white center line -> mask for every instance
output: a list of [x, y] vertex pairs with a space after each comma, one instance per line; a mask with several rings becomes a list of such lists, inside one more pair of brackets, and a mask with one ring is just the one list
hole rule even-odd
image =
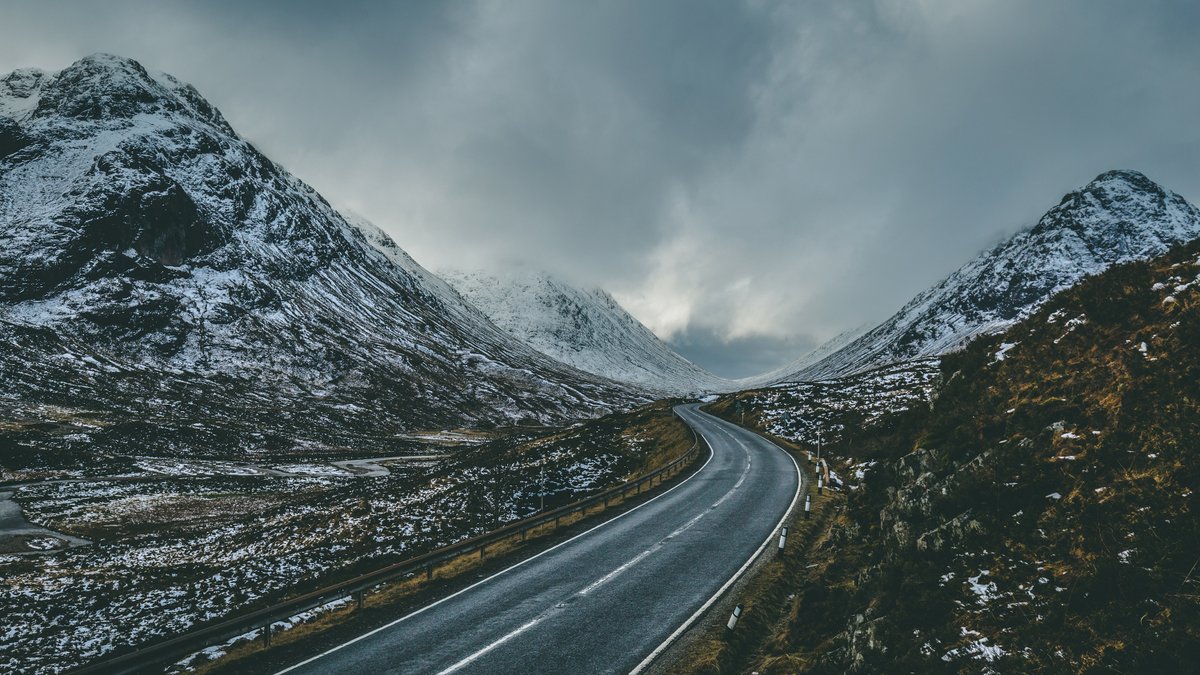
[[494, 649], [529, 629], [541, 621], [543, 617], [537, 617], [467, 657], [459, 661], [448, 668], [439, 672], [438, 675], [447, 675], [463, 668]]
[[663, 547], [664, 543], [687, 531], [706, 515], [721, 504], [736, 492], [744, 482], [750, 470], [753, 461], [748, 449], [745, 445], [738, 442], [747, 455], [747, 464], [738, 480], [729, 492], [707, 509], [694, 517], [686, 523], [672, 532], [654, 545], [578, 592], [579, 595], [585, 595], [601, 586]]
[[715, 508], [725, 501], [737, 491], [744, 482], [749, 472], [752, 465], [752, 460], [747, 452], [748, 459], [746, 467], [739, 479], [735, 484], [732, 489], [723, 496], [709, 508]]
[[651, 554], [659, 546], [656, 546], [644, 551], [619, 567], [591, 584], [579, 592], [580, 595], [586, 595], [591, 591], [607, 582]]

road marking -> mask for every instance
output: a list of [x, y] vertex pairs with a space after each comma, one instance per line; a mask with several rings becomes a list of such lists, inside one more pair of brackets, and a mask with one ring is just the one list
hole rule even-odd
[[496, 648], [539, 623], [545, 617], [537, 617], [469, 656], [459, 661], [448, 668], [439, 672], [438, 675], [447, 675], [461, 669]]
[[712, 507], [710, 507], [693, 518], [682, 526], [678, 528], [663, 539], [665, 540], [669, 540], [691, 528], [698, 521], [705, 516]]
[[[803, 474], [794, 456], [762, 436], [757, 437], [786, 455], [791, 460], [796, 468], [798, 483], [795, 495], [787, 510], [760, 547], [708, 600], [631, 671], [629, 675], [637, 675], [643, 671], [659, 656], [705, 612], [740, 578], [772, 541], [776, 532], [790, 516], [796, 505], [804, 485]], [[748, 433], [752, 432], [742, 429]]]
[[708, 508], [668, 535], [648, 549], [585, 588], [579, 594], [584, 595], [606, 583], [653, 553], [661, 549], [665, 543], [691, 528], [706, 515], [717, 507], [736, 492], [745, 481], [752, 464], [752, 458], [747, 447], [739, 442], [738, 444], [746, 452], [747, 460], [747, 465], [735, 485], [720, 499]]
[[602, 585], [642, 560], [661, 547], [661, 543], [644, 551], [633, 558], [591, 584], [579, 592], [579, 595], [587, 595], [589, 592]]
[[739, 489], [746, 479], [753, 463], [753, 458], [747, 446], [726, 430], [720, 430], [732, 441], [743, 450], [747, 458], [747, 464], [739, 479], [731, 489], [709, 508], [715, 508], [725, 501]]
[[410, 619], [475, 588], [527, 564], [597, 530], [629, 515], [644, 507], [649, 505], [673, 492], [693, 479], [707, 467], [715, 455], [711, 450], [711, 446], [703, 433], [693, 427], [698, 442], [702, 439], [710, 450], [708, 458], [700, 468], [681, 482], [659, 495], [631, 509], [597, 525], [569, 539], [517, 563], [450, 595], [371, 631], [332, 648], [313, 657], [277, 672], [276, 675], [281, 675], [313, 662]]
[[[725, 501], [737, 491], [744, 482], [752, 465], [752, 459], [748, 459], [746, 468], [739, 479], [731, 489], [715, 503], [709, 508], [715, 508]], [[749, 453], [747, 449], [747, 455], [749, 458]]]

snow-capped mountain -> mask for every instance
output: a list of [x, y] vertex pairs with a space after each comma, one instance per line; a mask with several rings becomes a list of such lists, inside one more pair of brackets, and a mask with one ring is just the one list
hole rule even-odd
[[888, 320], [821, 359], [791, 366], [788, 374], [776, 373], [775, 381], [813, 380], [848, 374], [888, 363], [941, 354], [954, 350], [979, 334], [998, 332], [1026, 316], [1054, 294], [1113, 265], [1162, 254], [1173, 245], [1200, 237], [1200, 211], [1175, 193], [1165, 190], [1137, 171], [1110, 171], [1066, 196], [1034, 225], [976, 258], [933, 287], [917, 296]]
[[501, 273], [438, 271], [455, 289], [505, 331], [541, 352], [581, 370], [667, 394], [688, 394], [706, 391], [725, 391], [734, 388], [734, 384], [702, 369], [677, 354], [602, 289], [577, 287], [548, 273], [526, 269], [516, 269]]
[[[0, 370], [0, 407], [52, 405], [122, 412], [134, 420], [171, 410], [200, 426], [242, 415], [257, 419], [247, 426], [295, 429], [308, 440], [281, 439], [275, 442], [353, 443], [346, 430], [406, 429], [526, 421], [553, 422], [594, 415], [645, 399], [625, 386], [569, 368], [512, 339], [378, 231], [349, 223], [315, 191], [258, 152], [192, 87], [126, 58], [95, 54], [57, 73], [22, 68], [0, 79]], [[253, 431], [217, 444], [258, 447]], [[143, 419], [160, 430], [172, 424]], [[172, 442], [189, 443], [180, 432]]]

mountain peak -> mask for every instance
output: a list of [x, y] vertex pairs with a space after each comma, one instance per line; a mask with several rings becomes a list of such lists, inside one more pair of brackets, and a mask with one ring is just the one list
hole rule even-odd
[[58, 73], [49, 74], [37, 69], [18, 69], [0, 79], [0, 116], [8, 116], [19, 120], [58, 117], [85, 121], [126, 120], [138, 114], [170, 113], [181, 114], [215, 126], [227, 134], [233, 131], [216, 108], [206, 101], [195, 88], [165, 73], [152, 73], [134, 59], [105, 53], [97, 53], [80, 59]]
[[1140, 171], [1128, 169], [1116, 169], [1101, 173], [1086, 186], [1084, 190], [1116, 184], [1131, 186], [1138, 189], [1151, 191], [1162, 190], [1157, 184]]
[[581, 370], [622, 382], [629, 382], [656, 392], [674, 394], [730, 389], [733, 385], [691, 363], [673, 351], [627, 311], [607, 291], [594, 287], [579, 287], [551, 273], [525, 267], [496, 272], [469, 272], [446, 270], [439, 272], [450, 285], [504, 331], [541, 352]]
[[1180, 196], [1163, 188], [1143, 174], [1132, 170], [1113, 170], [1101, 174], [1086, 185], [1065, 195], [1057, 206], [1048, 211], [1029, 233], [1034, 236], [1044, 236], [1054, 232], [1071, 232], [1091, 248], [1101, 247], [1138, 248], [1138, 241], [1146, 237], [1153, 238], [1166, 231], [1175, 242], [1183, 240], [1192, 232], [1197, 215], [1196, 209]]
[[1114, 201], [1119, 201], [1130, 195], [1141, 194], [1152, 196], [1159, 200], [1167, 199], [1170, 195], [1166, 190], [1142, 173], [1134, 170], [1111, 170], [1101, 174], [1083, 187], [1076, 191], [1064, 196], [1063, 201], [1068, 201], [1078, 194], [1091, 195], [1100, 201], [1104, 206], [1108, 206]]
[[76, 61], [62, 72], [66, 72], [74, 69], [87, 70], [92, 72], [107, 71], [117, 74], [124, 74], [149, 79], [149, 73], [139, 62], [131, 58], [104, 52], [97, 52], [81, 58]]
[[942, 354], [957, 348], [977, 334], [1001, 330], [1032, 312], [1053, 294], [1113, 265], [1160, 255], [1174, 245], [1200, 237], [1200, 211], [1176, 193], [1166, 190], [1140, 172], [1129, 170], [1106, 171], [1084, 186], [1065, 195], [1059, 203], [1044, 214], [1035, 226], [1019, 233], [965, 265], [933, 287], [915, 297], [890, 319], [819, 361], [781, 379], [813, 379], [847, 373], [896, 361]]
[[107, 54], [95, 54], [78, 60], [63, 70], [45, 86], [34, 116], [38, 118], [53, 115], [81, 119], [125, 118], [141, 112], [152, 112], [170, 104], [174, 97], [149, 75], [144, 67], [134, 60]]

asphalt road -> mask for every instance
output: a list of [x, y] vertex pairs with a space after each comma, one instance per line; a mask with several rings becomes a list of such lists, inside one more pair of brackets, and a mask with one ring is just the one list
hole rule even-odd
[[772, 547], [779, 522], [797, 501], [799, 474], [790, 456], [758, 435], [699, 411], [696, 404], [675, 409], [710, 446], [713, 454], [700, 471], [660, 496], [441, 601], [282, 672], [297, 673], [630, 673], [698, 614], [768, 542]]

